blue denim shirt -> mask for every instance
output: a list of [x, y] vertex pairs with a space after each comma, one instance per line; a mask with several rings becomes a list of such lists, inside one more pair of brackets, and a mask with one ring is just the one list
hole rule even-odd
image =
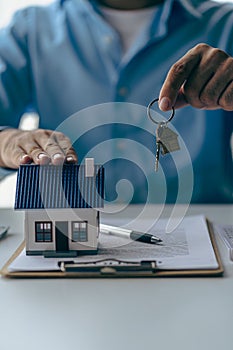
[[[0, 31], [0, 124], [17, 127], [20, 117], [26, 109], [32, 108], [40, 114], [40, 128], [55, 129], [65, 132], [73, 141], [79, 155], [80, 162], [85, 156], [94, 156], [96, 162], [106, 164], [106, 195], [111, 200], [117, 199], [117, 184], [122, 187], [118, 194], [118, 200], [126, 200], [132, 195], [132, 202], [159, 202], [165, 198], [167, 202], [174, 202], [177, 197], [180, 202], [187, 201], [192, 188], [192, 202], [232, 202], [233, 172], [230, 142], [233, 126], [233, 112], [227, 112], [222, 110], [206, 111], [188, 107], [176, 111], [172, 126], [179, 136], [181, 150], [161, 158], [160, 171], [155, 175], [153, 168], [155, 145], [154, 135], [155, 125], [146, 117], [146, 107], [153, 98], [157, 97], [170, 66], [192, 47], [201, 42], [217, 47], [233, 56], [233, 5], [197, 0], [167, 0], [159, 6], [148, 28], [144, 30], [126, 56], [122, 57], [121, 43], [118, 35], [104, 19], [95, 1], [75, 0], [57, 1], [46, 7], [30, 7], [16, 13], [9, 26]], [[68, 118], [75, 113], [77, 118]]]

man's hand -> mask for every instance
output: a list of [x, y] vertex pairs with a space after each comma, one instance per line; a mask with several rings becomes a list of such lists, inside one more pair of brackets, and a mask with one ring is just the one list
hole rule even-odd
[[71, 163], [77, 163], [77, 156], [68, 137], [61, 133], [48, 130], [39, 129], [32, 131], [23, 131], [16, 129], [6, 129], [0, 132], [0, 166], [10, 168], [18, 168], [20, 164], [28, 164], [32, 163], [44, 165], [50, 163], [57, 165], [64, 163], [62, 162]]
[[174, 108], [180, 108], [188, 104], [194, 107], [202, 109], [217, 109], [221, 108], [229, 111], [233, 110], [233, 58], [221, 50], [211, 47], [206, 44], [198, 44], [184, 55], [181, 59], [176, 62], [170, 69], [160, 92], [159, 103], [159, 108], [164, 111], [170, 110], [174, 105]]

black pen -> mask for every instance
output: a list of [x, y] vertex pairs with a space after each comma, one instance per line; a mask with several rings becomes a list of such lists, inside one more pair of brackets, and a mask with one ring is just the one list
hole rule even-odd
[[7, 226], [0, 226], [0, 239], [4, 238], [6, 235], [9, 229], [9, 227]]
[[156, 244], [160, 244], [162, 243], [162, 239], [152, 234], [147, 233], [143, 233], [128, 229], [112, 226], [101, 224], [100, 225], [100, 232], [106, 234], [117, 236], [121, 237], [130, 238], [133, 240], [142, 242], [147, 243]]

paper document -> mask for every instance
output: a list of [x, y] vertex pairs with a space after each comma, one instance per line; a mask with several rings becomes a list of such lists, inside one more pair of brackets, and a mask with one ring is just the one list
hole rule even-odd
[[214, 232], [218, 234], [226, 245], [228, 247], [230, 255], [230, 258], [233, 262], [233, 225], [222, 225], [214, 223], [213, 226]]
[[[74, 258], [74, 262], [87, 262], [99, 260], [107, 258], [115, 258], [121, 260], [139, 262], [143, 260], [156, 260], [159, 268], [172, 270], [187, 269], [216, 269], [218, 264], [209, 234], [207, 224], [204, 216], [194, 216], [184, 218], [180, 224], [173, 232], [169, 233], [165, 231], [167, 220], [165, 219], [158, 220], [149, 232], [163, 239], [163, 245], [158, 245], [143, 243], [125, 238], [105, 235], [101, 234], [99, 238], [99, 249], [97, 255], [91, 255], [81, 256]], [[59, 270], [58, 261], [72, 260], [69, 258], [62, 259], [56, 258], [45, 258], [42, 256], [26, 256], [25, 249], [13, 262], [9, 267], [9, 271], [54, 271]], [[137, 230], [136, 226], [131, 229]], [[147, 226], [145, 221], [145, 228]], [[114, 223], [108, 223], [113, 225]]]

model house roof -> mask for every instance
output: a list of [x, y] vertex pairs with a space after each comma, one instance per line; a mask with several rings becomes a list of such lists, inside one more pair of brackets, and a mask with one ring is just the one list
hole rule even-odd
[[83, 165], [72, 164], [60, 166], [48, 165], [38, 166], [40, 165], [21, 165], [18, 172], [15, 202], [15, 209], [33, 209], [66, 208], [94, 208], [103, 207], [104, 195], [104, 170], [102, 166], [94, 165], [93, 168], [93, 174], [88, 173], [87, 168]]

